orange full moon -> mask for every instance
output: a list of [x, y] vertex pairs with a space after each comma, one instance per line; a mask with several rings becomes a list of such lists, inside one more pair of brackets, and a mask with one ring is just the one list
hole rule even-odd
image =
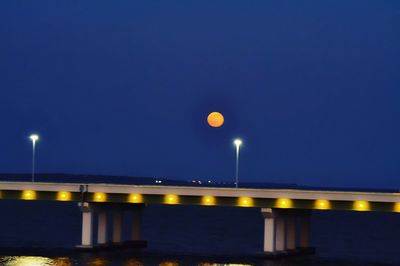
[[212, 127], [219, 127], [223, 125], [224, 121], [224, 117], [221, 113], [217, 112], [213, 112], [208, 115], [207, 120], [208, 124]]

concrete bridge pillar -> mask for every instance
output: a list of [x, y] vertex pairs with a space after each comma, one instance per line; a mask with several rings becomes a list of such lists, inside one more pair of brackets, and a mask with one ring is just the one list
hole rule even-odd
[[89, 203], [84, 203], [79, 206], [82, 212], [82, 232], [81, 245], [78, 247], [85, 248], [92, 248], [93, 246], [93, 219], [94, 213]]
[[132, 225], [131, 240], [133, 241], [137, 241], [141, 240], [141, 230], [142, 216], [142, 212], [143, 206], [141, 205], [139, 206], [138, 206], [132, 210]]
[[276, 240], [275, 236], [276, 228], [276, 212], [275, 212], [270, 208], [262, 208], [261, 210], [264, 217], [264, 252], [269, 253], [275, 253], [276, 251]]
[[114, 211], [113, 212], [113, 223], [112, 242], [115, 244], [121, 243], [122, 241], [122, 234], [123, 216], [123, 212], [120, 210], [116, 210]]
[[275, 217], [275, 251], [277, 252], [281, 252], [285, 251], [286, 243], [286, 231], [285, 224], [286, 226], [285, 219], [286, 218], [282, 213], [278, 213]]
[[310, 249], [310, 225], [311, 215], [311, 211], [303, 211], [299, 216], [300, 239], [299, 244], [299, 248], [302, 249]]
[[285, 221], [286, 229], [286, 243], [285, 250], [289, 251], [293, 251], [296, 250], [296, 220], [295, 215], [292, 214], [292, 213], [288, 213], [287, 212]]
[[[107, 203], [94, 203], [84, 202], [78, 204], [82, 212], [82, 240], [81, 245], [78, 245], [77, 248], [86, 250], [102, 248], [102, 249], [109, 248], [122, 248], [126, 247], [139, 248], [147, 247], [147, 242], [141, 240], [141, 218], [144, 205], [142, 204]], [[123, 241], [123, 237], [124, 211], [132, 211], [133, 214], [132, 219], [132, 223], [130, 223], [131, 235], [127, 237], [129, 241]], [[111, 233], [112, 237], [110, 241], [107, 238], [108, 218], [108, 214], [112, 214], [112, 231]], [[97, 243], [93, 243], [93, 232], [94, 214], [97, 213]]]
[[[300, 237], [299, 241], [300, 245], [299, 249], [305, 253], [309, 253], [313, 252], [309, 245], [309, 235], [310, 219], [311, 211], [301, 211], [286, 209], [263, 208], [261, 210], [264, 217], [264, 253], [267, 255], [276, 256], [274, 255], [284, 254], [296, 251], [297, 236]], [[296, 223], [299, 219], [299, 228]], [[296, 232], [297, 227], [301, 232]]]
[[270, 208], [264, 208], [261, 210], [264, 217], [264, 252], [268, 254], [272, 254], [279, 253], [285, 251], [286, 245], [286, 233], [285, 218], [284, 214], [279, 210], [274, 209]]
[[97, 240], [97, 244], [101, 245], [105, 245], [107, 242], [107, 212], [104, 210], [100, 210], [98, 213], [98, 227]]

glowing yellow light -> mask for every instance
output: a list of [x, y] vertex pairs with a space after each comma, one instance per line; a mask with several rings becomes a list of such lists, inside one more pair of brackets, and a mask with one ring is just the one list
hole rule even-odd
[[178, 204], [179, 202], [179, 197], [176, 195], [173, 194], [169, 194], [165, 196], [164, 201], [167, 204]]
[[36, 198], [36, 192], [32, 190], [24, 190], [22, 193], [22, 199], [25, 200], [35, 200]]
[[58, 192], [57, 195], [57, 200], [62, 201], [67, 201], [71, 200], [71, 192], [60, 191], [62, 192]]
[[107, 195], [105, 193], [101, 192], [97, 192], [95, 193], [94, 194], [94, 201], [97, 202], [105, 202], [107, 199]]
[[326, 210], [331, 208], [330, 202], [327, 200], [320, 199], [315, 201], [315, 208], [318, 209], [322, 210]]
[[128, 201], [128, 202], [133, 203], [141, 203], [143, 202], [143, 198], [141, 194], [129, 194]]
[[292, 200], [287, 198], [278, 198], [276, 202], [276, 206], [279, 208], [291, 208], [292, 206]]
[[202, 199], [202, 205], [206, 205], [208, 206], [215, 205], [216, 199], [215, 201], [215, 197], [211, 196], [203, 196]]
[[249, 197], [239, 197], [238, 202], [238, 206], [243, 207], [252, 207], [253, 205], [253, 199]]
[[353, 210], [360, 211], [369, 211], [370, 209], [369, 203], [368, 201], [364, 201], [358, 200], [353, 203]]
[[395, 203], [394, 210], [395, 212], [399, 212], [400, 214], [400, 202], [396, 202], [398, 203]]

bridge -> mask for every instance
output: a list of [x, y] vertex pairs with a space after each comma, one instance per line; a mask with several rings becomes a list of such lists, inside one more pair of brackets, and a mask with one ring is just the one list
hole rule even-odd
[[[49, 200], [63, 202], [76, 202], [82, 212], [82, 239], [79, 248], [87, 250], [106, 247], [116, 247], [127, 245], [138, 247], [143, 247], [147, 244], [140, 237], [142, 209], [149, 204], [185, 205], [220, 206], [230, 206], [242, 208], [260, 208], [261, 213], [264, 220], [264, 243], [263, 252], [268, 256], [274, 256], [284, 254], [313, 252], [310, 242], [310, 218], [313, 210], [370, 211], [395, 212], [400, 213], [400, 193], [384, 192], [330, 191], [294, 189], [265, 189], [243, 188], [168, 186], [139, 185], [95, 184], [28, 182], [0, 182], [0, 200], [23, 200], [27, 201], [42, 200]], [[132, 211], [131, 240], [126, 242], [122, 242], [123, 212]], [[108, 218], [108, 213], [112, 213], [112, 240], [107, 240]], [[97, 221], [97, 238], [93, 237], [94, 221]]]

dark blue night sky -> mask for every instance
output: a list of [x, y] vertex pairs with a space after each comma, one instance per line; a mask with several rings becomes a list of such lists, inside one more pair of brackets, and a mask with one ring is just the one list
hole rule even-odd
[[[235, 155], [232, 139], [238, 135], [246, 142], [241, 152], [241, 181], [290, 182], [307, 185], [399, 188], [400, 181], [400, 0], [298, 1], [83, 1], [25, 1], [3, 0], [0, 5], [0, 172], [30, 172], [31, 153], [30, 133], [37, 132], [42, 136], [37, 148], [37, 167], [39, 172], [124, 175], [192, 179], [232, 180], [234, 176]], [[225, 116], [226, 122], [222, 128], [212, 129], [206, 123], [207, 113], [220, 110]]]

